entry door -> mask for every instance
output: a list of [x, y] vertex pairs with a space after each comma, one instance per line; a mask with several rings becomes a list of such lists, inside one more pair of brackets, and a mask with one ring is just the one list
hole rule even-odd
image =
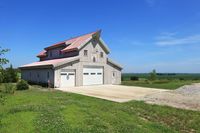
[[115, 84], [116, 82], [116, 72], [114, 71], [112, 71], [112, 84]]
[[60, 85], [62, 88], [65, 87], [70, 87], [75, 86], [75, 72], [62, 72], [61, 75], [61, 80], [59, 81], [61, 81]]
[[103, 68], [83, 68], [83, 85], [98, 85], [103, 84]]

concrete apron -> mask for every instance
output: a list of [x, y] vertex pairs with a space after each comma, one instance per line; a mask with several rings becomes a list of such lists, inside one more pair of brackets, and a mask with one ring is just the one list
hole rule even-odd
[[55, 88], [57, 89], [66, 92], [74, 93], [93, 97], [107, 100], [121, 103], [123, 102], [127, 102], [133, 100], [143, 100], [145, 96], [166, 91], [170, 91], [169, 90], [161, 89], [150, 88], [142, 87], [129, 86], [117, 85], [95, 85], [91, 86], [83, 86], [77, 87], [59, 88]]

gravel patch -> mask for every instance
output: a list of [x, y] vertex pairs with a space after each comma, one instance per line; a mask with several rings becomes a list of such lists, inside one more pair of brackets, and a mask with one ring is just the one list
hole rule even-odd
[[197, 84], [187, 85], [186, 85], [175, 90], [174, 92], [180, 94], [188, 96], [192, 96], [195, 95], [193, 96], [199, 95], [200, 97], [200, 83], [195, 83]]
[[186, 85], [175, 90], [168, 91], [156, 93], [145, 96], [143, 100], [148, 103], [154, 104], [165, 105], [174, 107], [178, 108], [191, 110], [200, 111], [200, 84], [198, 83], [199, 84]]

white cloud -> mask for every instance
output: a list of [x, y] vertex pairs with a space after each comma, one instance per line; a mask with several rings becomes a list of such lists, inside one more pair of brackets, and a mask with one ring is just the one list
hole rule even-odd
[[187, 45], [196, 44], [200, 44], [200, 34], [193, 35], [182, 37], [176, 37], [176, 34], [178, 33], [167, 33], [163, 34], [159, 35], [161, 36], [156, 37], [156, 45], [163, 46], [181, 45]]

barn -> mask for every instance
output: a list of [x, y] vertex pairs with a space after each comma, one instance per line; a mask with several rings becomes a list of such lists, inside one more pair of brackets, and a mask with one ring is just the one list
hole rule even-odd
[[122, 68], [120, 65], [108, 58], [110, 51], [105, 43], [101, 37], [101, 31], [99, 30], [94, 32], [93, 32], [72, 38], [57, 43], [44, 48], [37, 56], [39, 59], [39, 61], [24, 65], [20, 67], [22, 74], [22, 79], [26, 80], [26, 81], [38, 84], [49, 84], [55, 88], [65, 88], [75, 86], [99, 85], [106, 84], [121, 84], [121, 72]]

